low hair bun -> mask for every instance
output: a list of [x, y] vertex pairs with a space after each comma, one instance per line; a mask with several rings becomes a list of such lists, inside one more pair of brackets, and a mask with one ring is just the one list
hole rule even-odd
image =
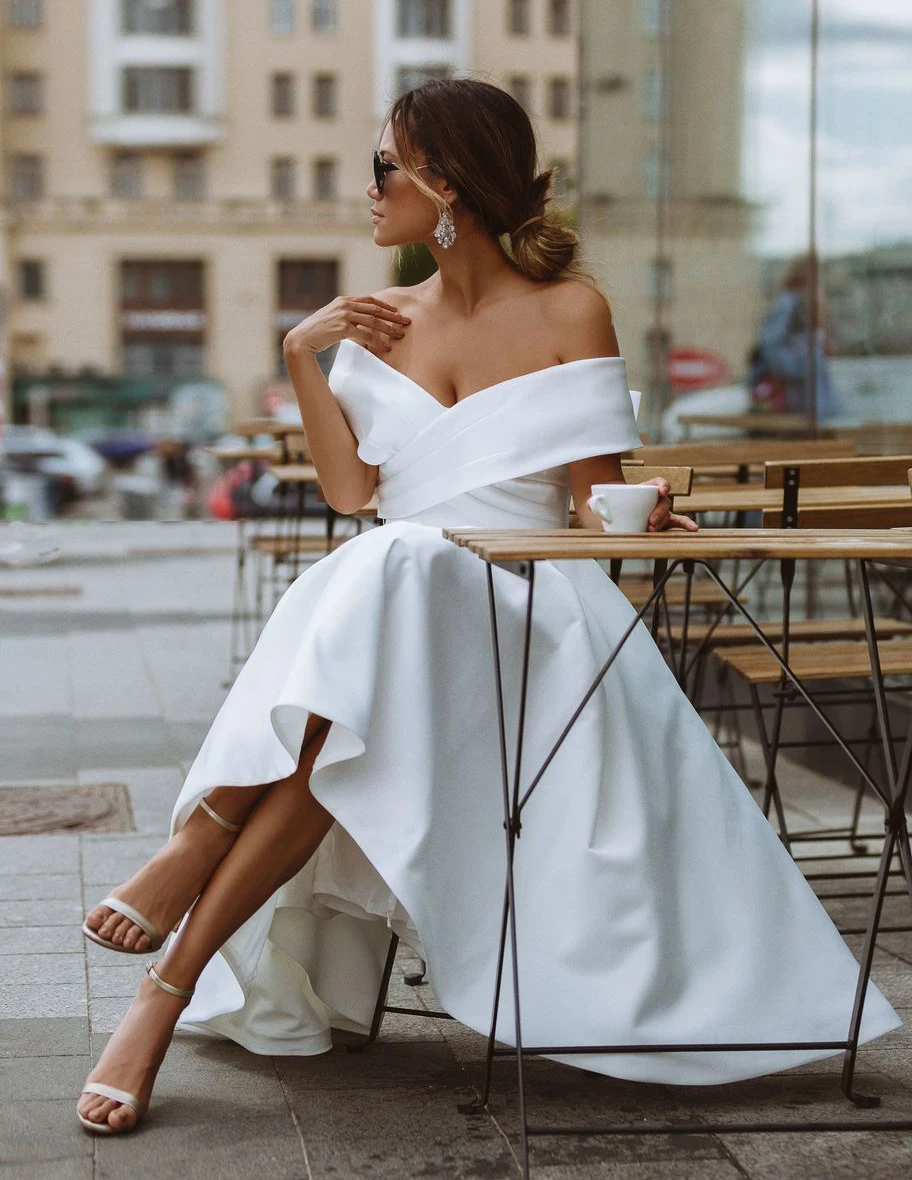
[[510, 242], [515, 263], [520, 270], [530, 278], [537, 280], [555, 279], [573, 266], [580, 240], [579, 236], [575, 230], [551, 220], [546, 215], [536, 215], [510, 234]]

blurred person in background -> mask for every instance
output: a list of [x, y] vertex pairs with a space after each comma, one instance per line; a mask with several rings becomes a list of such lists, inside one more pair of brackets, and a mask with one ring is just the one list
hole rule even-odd
[[[785, 270], [781, 280], [781, 290], [767, 311], [751, 354], [748, 378], [752, 408], [759, 411], [809, 415], [812, 409], [808, 383], [808, 325], [811, 308], [808, 290], [812, 267], [810, 253], [796, 256]], [[823, 293], [818, 282], [816, 326], [813, 333], [816, 383], [816, 419], [826, 421], [839, 415], [842, 407], [832, 379], [826, 353], [826, 311]]]

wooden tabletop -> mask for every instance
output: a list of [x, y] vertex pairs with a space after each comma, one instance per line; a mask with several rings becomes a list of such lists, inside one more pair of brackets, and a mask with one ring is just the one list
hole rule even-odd
[[254, 437], [258, 435], [270, 435], [277, 439], [281, 439], [290, 434], [303, 434], [303, 426], [300, 422], [296, 423], [290, 423], [263, 417], [265, 418], [254, 418], [243, 422], [234, 429], [234, 433], [246, 437]]
[[[750, 484], [718, 487], [695, 485], [690, 496], [675, 496], [675, 511], [687, 514], [711, 511], [756, 511], [782, 509], [784, 491]], [[873, 507], [891, 508], [912, 506], [909, 483], [898, 485], [851, 487], [811, 487], [799, 490], [799, 508], [826, 507], [850, 508]]]
[[[811, 434], [813, 429], [810, 418], [802, 414], [784, 413], [699, 414], [698, 413], [678, 415], [678, 423], [687, 430], [691, 427], [712, 427], [741, 430], [747, 434], [772, 436], [790, 434]], [[832, 433], [828, 430], [821, 431], [819, 425], [816, 433]]]
[[273, 466], [270, 470], [279, 482], [296, 483], [310, 483], [319, 484], [319, 478], [315, 466], [308, 464], [281, 464]]
[[443, 534], [447, 539], [469, 550], [488, 562], [580, 558], [666, 559], [670, 560], [735, 558], [752, 559], [808, 558], [850, 559], [854, 558], [912, 560], [912, 529], [812, 530], [788, 529], [705, 529], [695, 533], [675, 529], [656, 533], [623, 534], [584, 529], [530, 530], [443, 529]]
[[281, 449], [276, 446], [212, 446], [204, 448], [206, 452], [222, 461], [261, 460], [271, 462], [277, 462], [281, 457]]

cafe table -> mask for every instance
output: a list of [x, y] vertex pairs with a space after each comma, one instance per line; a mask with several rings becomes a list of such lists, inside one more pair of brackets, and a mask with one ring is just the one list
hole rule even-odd
[[828, 428], [815, 427], [809, 416], [793, 413], [754, 413], [747, 412], [738, 414], [702, 414], [696, 413], [679, 415], [677, 421], [683, 427], [685, 439], [689, 437], [692, 427], [737, 430], [749, 437], [806, 436], [823, 437], [832, 436], [833, 431]]
[[[527, 1115], [523, 1059], [536, 1054], [608, 1053], [835, 1049], [844, 1051], [841, 1085], [844, 1096], [861, 1109], [879, 1106], [880, 1097], [860, 1091], [855, 1084], [855, 1065], [864, 1003], [893, 855], [898, 849], [907, 887], [912, 896], [912, 860], [905, 811], [912, 761], [912, 731], [897, 754], [890, 728], [867, 569], [874, 562], [912, 563], [912, 529], [826, 530], [766, 529], [705, 529], [697, 533], [678, 531], [617, 535], [596, 530], [492, 530], [468, 528], [442, 530], [445, 538], [473, 554], [485, 564], [499, 733], [506, 857], [504, 901], [484, 1086], [478, 1099], [459, 1108], [470, 1114], [486, 1108], [490, 1092], [493, 1059], [501, 1055], [516, 1059], [522, 1176], [530, 1177], [528, 1143], [530, 1136], [579, 1135], [711, 1134], [877, 1130], [912, 1131], [912, 1121], [880, 1118], [821, 1121], [747, 1121], [740, 1123], [645, 1123], [572, 1126], [531, 1123]], [[525, 807], [571, 729], [631, 635], [658, 598], [669, 578], [680, 567], [689, 579], [700, 565], [748, 623], [788, 680], [878, 796], [885, 812], [885, 839], [872, 894], [852, 1013], [846, 1013], [847, 1033], [845, 1041], [702, 1044], [579, 1046], [524, 1045], [522, 1033], [520, 978], [513, 865]], [[592, 682], [581, 686], [579, 702], [539, 766], [523, 770], [523, 722], [530, 656], [536, 564], [541, 561], [588, 558], [610, 563], [630, 558], [654, 562], [653, 593], [638, 611]], [[788, 663], [788, 597], [796, 560], [853, 560], [859, 567], [862, 601], [885, 774], [876, 780], [862, 765]], [[504, 692], [494, 573], [498, 567], [524, 579], [527, 586], [519, 701], [511, 703], [510, 714], [519, 718], [511, 764], [506, 733], [507, 704]], [[722, 560], [778, 560], [783, 572], [783, 624], [774, 641], [717, 572], [714, 563]], [[515, 1045], [498, 1048], [495, 1038], [508, 938], [510, 946]]]

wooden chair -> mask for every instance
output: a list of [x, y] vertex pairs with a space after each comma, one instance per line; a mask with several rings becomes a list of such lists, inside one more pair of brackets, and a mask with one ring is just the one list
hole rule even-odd
[[[781, 625], [771, 628], [771, 636], [787, 646], [789, 665], [804, 682], [835, 686], [816, 690], [818, 697], [838, 703], [867, 705], [871, 719], [865, 735], [845, 740], [865, 747], [865, 769], [870, 759], [875, 735], [873, 694], [869, 685], [872, 675], [869, 649], [861, 620], [856, 617], [806, 620], [793, 624], [789, 617], [790, 580], [795, 563], [784, 563], [785, 615]], [[795, 690], [785, 681], [775, 660], [757, 640], [740, 644], [732, 627], [711, 636], [714, 657], [729, 678], [746, 684], [767, 766], [764, 788], [764, 810], [775, 806], [784, 838], [789, 842], [776, 769], [778, 751], [788, 745], [808, 745], [807, 741], [784, 742], [782, 735], [785, 706], [800, 706]], [[804, 510], [788, 502], [783, 510], [790, 523], [786, 527], [804, 528], [909, 527], [912, 523], [912, 493], [908, 506], [889, 508], [857, 508], [850, 505]], [[912, 623], [904, 619], [878, 618], [877, 625], [881, 666], [884, 676], [912, 675]], [[868, 854], [858, 830], [866, 782], [861, 775], [850, 822], [843, 828], [793, 833], [790, 841], [846, 839], [854, 853]], [[834, 460], [830, 478], [856, 480], [866, 473], [870, 480], [891, 486], [900, 468], [878, 459], [876, 468], [852, 466], [852, 461]], [[760, 689], [772, 685], [776, 686], [772, 725], [767, 725]], [[770, 482], [785, 480], [788, 487], [795, 465], [768, 464]], [[823, 469], [811, 461], [812, 481], [826, 478]], [[848, 689], [837, 686], [839, 681], [861, 682], [862, 688]], [[779, 513], [769, 513], [767, 523], [777, 528], [781, 523]], [[910, 488], [909, 455], [900, 460], [905, 464], [905, 485]], [[812, 486], [829, 486], [819, 482]]]
[[752, 440], [734, 439], [723, 442], [719, 441], [695, 442], [653, 446], [647, 446], [628, 455], [640, 457], [646, 465], [685, 464], [694, 467], [696, 478], [730, 478], [742, 483], [753, 477], [762, 477], [764, 463], [773, 460], [849, 457], [855, 454], [854, 443], [849, 439]]

